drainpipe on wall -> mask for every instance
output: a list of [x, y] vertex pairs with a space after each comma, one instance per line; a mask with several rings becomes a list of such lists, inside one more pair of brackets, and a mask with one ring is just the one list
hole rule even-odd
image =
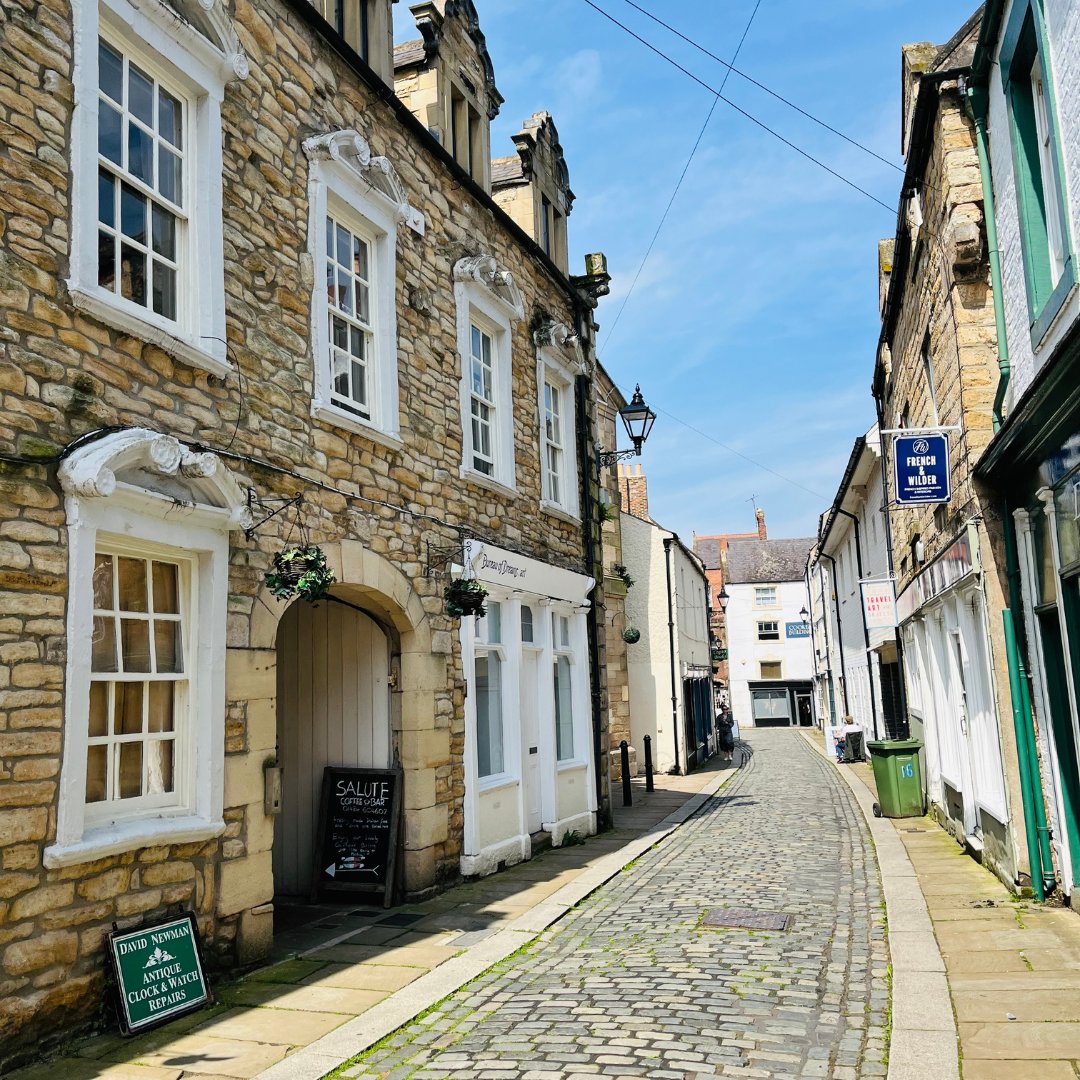
[[672, 586], [672, 574], [671, 565], [673, 538], [669, 537], [663, 539], [665, 557], [665, 564], [667, 599], [671, 694], [675, 763], [673, 771], [676, 776], [681, 773], [681, 761], [679, 748], [677, 678], [676, 666], [674, 610]]
[[597, 601], [603, 598], [603, 569], [598, 563], [596, 550], [592, 482], [597, 464], [591, 439], [587, 405], [589, 381], [585, 374], [576, 377], [577, 446], [582, 480], [582, 522], [586, 572], [595, 582], [587, 623], [592, 717], [593, 750], [598, 826], [601, 831], [610, 825], [609, 816], [605, 809], [604, 788], [605, 764], [602, 745], [603, 715], [600, 681], [599, 627], [597, 616]]
[[[875, 700], [874, 689], [873, 671], [870, 656], [870, 638], [864, 615], [863, 620], [863, 629], [864, 643], [867, 660], [870, 702], [874, 735], [875, 740], [880, 738], [878, 722], [878, 713]], [[864, 574], [860, 524], [857, 516], [836, 505], [836, 512], [849, 518], [854, 524], [854, 533], [856, 550], [857, 570], [860, 586], [860, 591]]]
[[1009, 356], [1004, 310], [1000, 253], [996, 228], [995, 206], [989, 157], [986, 121], [988, 105], [988, 92], [985, 86], [969, 86], [965, 99], [969, 115], [974, 123], [984, 206], [984, 212], [998, 350], [999, 381], [993, 404], [992, 419], [994, 433], [998, 431], [1003, 421], [1002, 408], [1011, 375], [1011, 362]]
[[848, 696], [848, 684], [846, 674], [846, 667], [844, 655], [844, 646], [842, 630], [842, 621], [838, 595], [836, 588], [838, 578], [835, 560], [832, 556], [822, 551], [821, 556], [829, 560], [832, 565], [833, 596], [837, 627], [840, 659], [843, 703], [845, 717], [850, 716]]
[[827, 686], [830, 726], [833, 726], [835, 719], [835, 696], [831, 663], [830, 635], [828, 625], [828, 610], [825, 595], [825, 586], [824, 571], [820, 561], [821, 553], [819, 549], [818, 572], [821, 600], [821, 607], [823, 615]]
[[[1014, 526], [1007, 499], [1003, 499], [1001, 515], [1009, 592], [1009, 607], [1002, 612], [1025, 825], [1026, 842], [1033, 891], [1038, 901], [1056, 886], [1050, 843], [1040, 765], [1034, 734], [1034, 721], [1027, 673], [1013, 613], [1021, 608], [1018, 549]], [[1003, 406], [1012, 373], [1004, 311], [1004, 297], [987, 129], [988, 93], [986, 84], [968, 86], [965, 97], [968, 113], [974, 123], [982, 189], [998, 353], [999, 381], [992, 408], [993, 431], [998, 432], [1004, 420]]]

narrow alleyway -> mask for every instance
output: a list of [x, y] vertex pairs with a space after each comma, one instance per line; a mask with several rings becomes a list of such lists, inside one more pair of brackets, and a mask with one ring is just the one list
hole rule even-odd
[[[607, 884], [522, 953], [503, 963], [344, 1069], [343, 1075], [358, 1078], [555, 1080], [583, 1075], [670, 1077], [826, 1077], [847, 1080], [884, 1076], [888, 998], [883, 912], [873, 853], [857, 805], [836, 772], [794, 731], [751, 731], [752, 757], [742, 771], [687, 824]], [[787, 931], [703, 928], [705, 913], [720, 907], [791, 915]]]

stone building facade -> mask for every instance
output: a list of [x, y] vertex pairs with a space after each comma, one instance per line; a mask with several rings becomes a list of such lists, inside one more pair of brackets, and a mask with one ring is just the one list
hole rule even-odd
[[[1024, 831], [1015, 738], [1011, 720], [1010, 691], [1000, 610], [1007, 605], [998, 500], [974, 476], [975, 465], [992, 436], [991, 408], [995, 389], [995, 323], [978, 156], [963, 91], [980, 25], [976, 15], [945, 46], [915, 45], [903, 49], [903, 147], [907, 165], [896, 240], [878, 248], [883, 322], [874, 379], [886, 476], [886, 498], [911, 735], [924, 741], [928, 801], [945, 828], [1010, 884], [1025, 873], [1016, 839]], [[952, 498], [948, 503], [897, 507], [893, 434], [899, 429], [945, 430], [949, 434]]]
[[[0, 393], [0, 1065], [102, 1013], [105, 934], [190, 908], [215, 964], [252, 963], [270, 947], [275, 894], [309, 890], [314, 805], [323, 764], [400, 766], [405, 778], [400, 893], [414, 897], [529, 855], [533, 809], [551, 836], [595, 830], [601, 800], [602, 682], [594, 620], [604, 620], [593, 568], [600, 543], [594, 463], [593, 309], [608, 280], [602, 272], [573, 279], [490, 198], [488, 122], [501, 101], [471, 1], [420, 4], [421, 59], [390, 58], [390, 0], [323, 9], [299, 0], [239, 0], [233, 5], [148, 0], [52, 1], [33, 10], [10, 9], [0, 27]], [[263, 578], [277, 552], [301, 540], [320, 546], [337, 583], [317, 607], [276, 600]], [[548, 673], [538, 683], [541, 774], [533, 807], [518, 689], [526, 662]], [[463, 571], [489, 588], [488, 618], [458, 620], [447, 613], [443, 589]], [[283, 766], [283, 806], [273, 806], [266, 777]], [[466, 115], [469, 144], [446, 142], [454, 116]], [[524, 589], [501, 580], [490, 564], [531, 574]]]

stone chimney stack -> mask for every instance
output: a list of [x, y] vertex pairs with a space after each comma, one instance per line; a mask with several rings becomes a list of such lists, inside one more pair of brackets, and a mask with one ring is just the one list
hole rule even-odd
[[767, 532], [765, 515], [765, 511], [761, 508], [756, 508], [757, 532], [759, 540], [767, 540]]
[[647, 480], [643, 473], [641, 464], [627, 465], [619, 464], [618, 469], [618, 477], [621, 500], [624, 511], [643, 520], [650, 520], [648, 503]]

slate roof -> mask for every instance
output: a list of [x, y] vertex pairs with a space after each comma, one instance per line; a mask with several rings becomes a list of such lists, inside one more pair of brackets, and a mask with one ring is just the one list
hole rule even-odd
[[714, 570], [720, 568], [720, 544], [719, 539], [705, 538], [695, 538], [693, 544], [694, 552], [702, 562], [706, 569]]
[[426, 60], [424, 44], [422, 38], [394, 45], [393, 56], [395, 69], [422, 63]]
[[809, 552], [816, 542], [815, 538], [796, 538], [792, 539], [760, 540], [756, 539], [732, 541], [728, 544], [726, 581], [731, 584], [752, 583], [768, 583], [803, 580]]
[[510, 156], [493, 159], [491, 163], [491, 178], [493, 184], [524, 179], [524, 172], [520, 156]]

